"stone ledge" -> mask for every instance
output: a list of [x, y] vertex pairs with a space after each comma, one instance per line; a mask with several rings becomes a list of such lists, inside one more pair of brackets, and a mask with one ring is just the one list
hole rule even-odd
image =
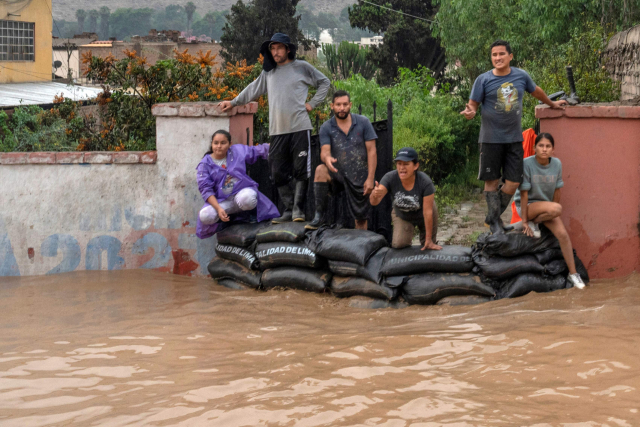
[[219, 117], [228, 117], [240, 114], [254, 114], [258, 111], [258, 106], [257, 102], [251, 102], [242, 106], [235, 107], [226, 112], [222, 112], [219, 107], [219, 102], [207, 102], [201, 101], [199, 102], [186, 102], [184, 103], [176, 102], [156, 104], [152, 106], [152, 114], [156, 117], [202, 117], [206, 116]]
[[122, 152], [18, 152], [0, 153], [0, 165], [22, 165], [71, 164], [155, 164], [157, 161], [157, 151], [124, 151]]
[[563, 109], [552, 109], [545, 105], [536, 107], [535, 112], [536, 119], [547, 119], [563, 117], [578, 118], [608, 118], [631, 119], [640, 119], [640, 106], [609, 105], [607, 104], [583, 104], [575, 106], [568, 106]]

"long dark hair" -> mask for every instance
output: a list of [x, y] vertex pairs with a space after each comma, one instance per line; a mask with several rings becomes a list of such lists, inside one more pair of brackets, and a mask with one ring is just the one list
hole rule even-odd
[[535, 138], [534, 148], [540, 140], [545, 139], [549, 140], [553, 148], [554, 147], [555, 149], [555, 142], [553, 136], [549, 133], [541, 133]]
[[226, 138], [229, 142], [231, 145], [231, 135], [228, 131], [221, 129], [213, 133], [212, 137], [211, 137], [208, 151], [205, 153], [205, 157], [206, 155], [210, 155], [214, 152], [213, 151], [211, 147], [211, 143], [213, 139], [215, 136], [220, 134], [226, 137]]

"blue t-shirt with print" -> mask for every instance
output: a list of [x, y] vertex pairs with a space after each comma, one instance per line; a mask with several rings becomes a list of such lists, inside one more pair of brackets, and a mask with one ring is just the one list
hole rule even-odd
[[479, 138], [479, 143], [511, 143], [523, 141], [521, 120], [522, 112], [523, 98], [525, 91], [531, 93], [536, 89], [536, 85], [526, 71], [511, 66], [510, 74], [503, 76], [495, 76], [491, 70], [480, 75], [475, 81], [471, 92], [470, 99], [481, 104], [481, 128]]

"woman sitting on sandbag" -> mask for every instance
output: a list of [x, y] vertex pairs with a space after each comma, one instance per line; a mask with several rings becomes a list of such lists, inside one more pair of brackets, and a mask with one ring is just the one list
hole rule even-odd
[[268, 159], [269, 144], [253, 146], [248, 146], [240, 144], [231, 145], [231, 135], [226, 130], [218, 130], [213, 134], [210, 149], [203, 157], [197, 167], [197, 181], [199, 190], [205, 202], [198, 215], [196, 235], [202, 239], [213, 236], [218, 230], [220, 222], [249, 222], [250, 218], [249, 212], [257, 208], [257, 221], [260, 222], [280, 216], [277, 208], [267, 197], [258, 191], [258, 184], [246, 174], [246, 165], [255, 163], [260, 158]]
[[578, 289], [586, 287], [576, 269], [571, 240], [561, 219], [562, 207], [560, 203], [560, 190], [564, 184], [562, 178], [562, 165], [560, 160], [552, 157], [555, 143], [551, 133], [541, 133], [535, 140], [535, 155], [525, 159], [523, 181], [515, 195], [516, 210], [522, 219], [522, 232], [531, 237], [540, 238], [538, 224], [542, 223], [552, 232], [559, 241], [564, 258], [569, 270], [568, 280]]
[[396, 170], [386, 173], [380, 183], [375, 182], [375, 187], [370, 196], [370, 205], [377, 206], [388, 192], [391, 192], [393, 203], [392, 218], [393, 226], [392, 247], [397, 249], [410, 246], [413, 238], [415, 226], [419, 228], [422, 250], [431, 249], [439, 250], [443, 248], [435, 243], [437, 232], [437, 222], [438, 216], [434, 198], [435, 194], [435, 188], [431, 179], [426, 173], [418, 171], [419, 165], [417, 152], [412, 148], [403, 148], [397, 152], [395, 160]]

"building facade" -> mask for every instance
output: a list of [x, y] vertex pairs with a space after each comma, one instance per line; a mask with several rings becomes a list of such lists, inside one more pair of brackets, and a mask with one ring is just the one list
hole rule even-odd
[[52, 27], [53, 23], [51, 10], [52, 0], [25, 0], [21, 2], [0, 2], [0, 84], [9, 83], [48, 81], [52, 81]]

